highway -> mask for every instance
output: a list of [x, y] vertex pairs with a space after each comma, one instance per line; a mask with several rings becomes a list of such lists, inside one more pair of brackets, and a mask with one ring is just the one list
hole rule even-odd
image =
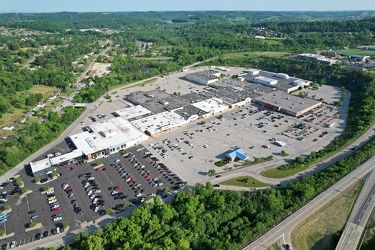
[[265, 234], [250, 244], [243, 248], [247, 250], [259, 250], [264, 249], [271, 245], [281, 237], [285, 236], [286, 240], [285, 244], [291, 245], [291, 232], [296, 225], [302, 221], [306, 219], [328, 202], [342, 193], [345, 189], [354, 184], [374, 169], [375, 165], [375, 156], [369, 160], [350, 173], [338, 182], [322, 193], [307, 204], [296, 212], [291, 215], [286, 219], [276, 226], [270, 230]]
[[349, 250], [358, 249], [369, 218], [371, 214], [375, 204], [375, 171], [373, 170], [370, 175], [367, 179], [358, 198], [354, 206], [345, 228], [342, 234], [339, 242], [335, 250]]

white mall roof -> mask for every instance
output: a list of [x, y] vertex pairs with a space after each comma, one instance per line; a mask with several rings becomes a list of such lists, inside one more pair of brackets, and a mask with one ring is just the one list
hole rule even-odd
[[30, 162], [30, 166], [33, 173], [39, 172], [51, 167], [52, 166], [51, 162], [49, 158], [48, 158], [35, 162]]
[[121, 116], [128, 120], [136, 117], [141, 116], [152, 113], [151, 111], [144, 107], [140, 105], [136, 105], [131, 107], [115, 111], [115, 113], [119, 116]]
[[132, 121], [131, 122], [133, 125], [141, 131], [146, 131], [146, 130], [152, 133], [158, 131], [163, 127], [165, 127], [172, 128], [177, 126], [181, 126], [188, 123], [188, 121], [178, 114], [177, 114], [173, 112], [167, 111], [161, 113], [150, 116], [140, 119]]
[[211, 98], [200, 102], [194, 103], [192, 105], [206, 112], [211, 112], [213, 111], [215, 113], [222, 111], [230, 107], [226, 104], [224, 104], [222, 100], [217, 98]]
[[148, 139], [148, 136], [143, 133], [136, 128], [128, 121], [122, 117], [117, 117], [105, 121], [94, 123], [90, 125], [91, 133], [87, 131], [74, 135], [70, 137], [73, 142], [79, 151], [85, 154], [89, 154], [120, 145], [130, 142], [133, 144], [134, 141], [144, 141]]

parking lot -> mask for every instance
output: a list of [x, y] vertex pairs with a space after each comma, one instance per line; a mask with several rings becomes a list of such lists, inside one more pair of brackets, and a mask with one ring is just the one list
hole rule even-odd
[[[7, 244], [11, 241], [15, 240], [18, 246], [56, 233], [57, 226], [62, 230], [62, 223], [66, 221], [72, 230], [79, 228], [84, 221], [93, 221], [106, 213], [109, 207], [115, 212], [121, 211], [128, 205], [139, 205], [156, 194], [160, 194], [163, 198], [167, 198], [169, 190], [176, 190], [184, 185], [183, 181], [166, 166], [159, 162], [159, 158], [152, 155], [141, 145], [128, 150], [126, 157], [118, 153], [106, 158], [98, 160], [103, 164], [100, 168], [96, 168], [96, 162], [84, 163], [78, 165], [74, 164], [74, 168], [68, 167], [62, 167], [56, 170], [60, 177], [42, 185], [33, 183], [33, 179], [22, 170], [21, 177], [24, 181], [26, 187], [33, 191], [24, 198], [20, 199], [22, 189], [18, 189], [14, 182], [10, 182], [3, 188], [3, 192], [7, 192], [7, 201], [3, 202], [2, 206], [9, 204], [12, 208], [11, 216], [0, 224], [0, 229], [6, 231], [7, 234], [14, 232], [15, 236], [0, 241], [0, 245]], [[31, 222], [41, 223], [42, 227], [25, 233], [25, 230]], [[42, 194], [40, 189], [44, 186], [52, 187], [54, 191], [47, 194]], [[13, 189], [18, 191], [13, 193]]]
[[[308, 124], [301, 119], [294, 118], [287, 115], [267, 110], [253, 104], [249, 105], [223, 113], [221, 117], [217, 116], [206, 119], [204, 125], [200, 124], [201, 121], [191, 123], [180, 129], [169, 131], [156, 135], [148, 141], [147, 149], [155, 155], [160, 155], [162, 162], [169, 166], [183, 179], [192, 185], [197, 182], [203, 182], [209, 178], [207, 174], [210, 169], [215, 169], [218, 173], [231, 168], [239, 167], [241, 163], [232, 163], [225, 167], [219, 168], [214, 165], [215, 162], [224, 159], [227, 152], [238, 147], [242, 147], [251, 162], [255, 158], [263, 158], [271, 155], [276, 159], [282, 160], [293, 159], [299, 155], [307, 154], [313, 150], [318, 150], [329, 143], [332, 139], [338, 135], [342, 129], [337, 127], [327, 128], [319, 124]], [[311, 130], [292, 136], [286, 132], [295, 129], [302, 123], [311, 126]], [[282, 150], [286, 151], [290, 155], [287, 158], [280, 156]], [[276, 141], [286, 142], [284, 147], [276, 145]], [[163, 146], [165, 150], [153, 147], [154, 144]], [[334, 112], [338, 112], [333, 109], [328, 115], [333, 116]], [[338, 117], [331, 120], [339, 124]], [[326, 135], [322, 137], [318, 137], [325, 131]]]

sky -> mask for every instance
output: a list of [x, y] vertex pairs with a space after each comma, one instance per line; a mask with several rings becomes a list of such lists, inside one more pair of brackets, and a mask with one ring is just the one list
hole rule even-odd
[[195, 10], [236, 10], [259, 11], [306, 11], [310, 10], [317, 11], [361, 10], [375, 10], [375, 0], [280, 0], [0, 0], [0, 12], [4, 13], [11, 12], [59, 12], [63, 11], [82, 12], [137, 11], [173, 11], [178, 10], [182, 11]]

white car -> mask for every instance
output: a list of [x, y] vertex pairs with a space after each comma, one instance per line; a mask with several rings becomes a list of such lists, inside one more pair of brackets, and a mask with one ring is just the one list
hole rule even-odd
[[51, 206], [51, 209], [54, 209], [60, 207], [59, 204], [54, 204], [56, 205]]
[[95, 191], [94, 189], [94, 193], [101, 193], [101, 190], [100, 189], [96, 189]]
[[52, 194], [54, 194], [54, 190], [51, 190], [46, 192], [47, 195]]
[[91, 190], [87, 192], [87, 196], [88, 196], [92, 195], [93, 191]]
[[58, 221], [62, 220], [62, 217], [60, 216], [56, 217], [55, 218], [54, 216], [53, 221]]
[[16, 241], [12, 241], [9, 246], [11, 247], [9, 248], [14, 248], [16, 245]]
[[96, 179], [92, 176], [87, 179], [88, 180], [92, 180]]
[[59, 152], [54, 153], [55, 156], [60, 156], [62, 154]]
[[60, 227], [57, 227], [56, 230], [56, 234], [60, 234]]
[[92, 200], [95, 199], [95, 194], [94, 194], [90, 196], [91, 201]]
[[50, 204], [57, 202], [57, 199], [54, 199], [47, 202]]
[[97, 212], [99, 210], [99, 206], [97, 206], [94, 208], [94, 212]]

